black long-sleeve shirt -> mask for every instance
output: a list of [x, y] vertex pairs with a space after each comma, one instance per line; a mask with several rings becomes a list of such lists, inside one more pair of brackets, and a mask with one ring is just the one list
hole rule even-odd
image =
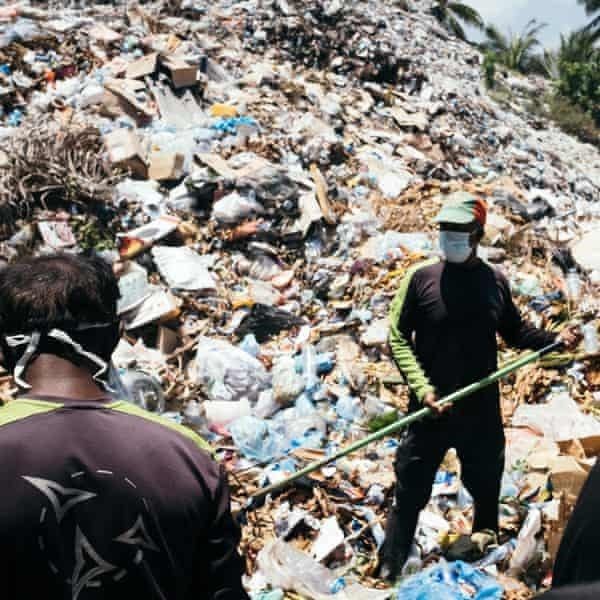
[[170, 600], [248, 600], [241, 584], [243, 565], [237, 550], [240, 532], [230, 513], [229, 496], [224, 473], [207, 452], [203, 441], [189, 430], [123, 402], [102, 399], [94, 402], [44, 398], [14, 400], [0, 409], [0, 562], [2, 566], [2, 599], [7, 600], [42, 598], [49, 600], [130, 600], [136, 598]]
[[[555, 334], [538, 329], [523, 320], [512, 299], [508, 281], [501, 273], [481, 260], [469, 268], [436, 259], [432, 259], [413, 268], [407, 273], [391, 306], [390, 321], [390, 343], [395, 361], [405, 377], [415, 400], [421, 401], [428, 391], [435, 391], [442, 397], [488, 375], [497, 369], [497, 332], [501, 335], [509, 345], [519, 348], [541, 349], [555, 340]], [[498, 385], [492, 385], [462, 402], [461, 406], [480, 407], [489, 406], [489, 402], [498, 402]]]

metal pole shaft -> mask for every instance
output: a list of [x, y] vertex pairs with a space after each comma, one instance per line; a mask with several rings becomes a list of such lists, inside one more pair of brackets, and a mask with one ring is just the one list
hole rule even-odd
[[[385, 427], [361, 440], [347, 446], [335, 454], [312, 463], [303, 468], [284, 480], [261, 489], [251, 497], [251, 503], [285, 487], [304, 476], [317, 470], [338, 459], [346, 456], [368, 445], [400, 430], [415, 422], [422, 420], [433, 412], [431, 408], [425, 407]], [[561, 346], [561, 342], [556, 342], [544, 348], [522, 357], [480, 380], [446, 396], [439, 401], [440, 406], [456, 402], [490, 385], [505, 376], [537, 360], [546, 354]]]

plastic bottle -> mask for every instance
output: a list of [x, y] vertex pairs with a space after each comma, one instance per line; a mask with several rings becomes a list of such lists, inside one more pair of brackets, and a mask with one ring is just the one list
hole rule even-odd
[[569, 298], [572, 302], [576, 302], [580, 299], [581, 293], [581, 280], [578, 273], [576, 269], [573, 268], [568, 271], [566, 278], [566, 282], [567, 290]]
[[303, 367], [302, 371], [305, 379], [306, 390], [309, 392], [315, 390], [319, 385], [320, 381], [317, 372], [317, 355], [315, 347], [311, 343], [304, 346], [302, 353], [302, 357]]
[[598, 338], [598, 333], [596, 325], [593, 321], [583, 326], [582, 330], [584, 337], [584, 347], [586, 354], [597, 354], [600, 350], [600, 346]]
[[479, 568], [485, 568], [499, 563], [505, 560], [515, 548], [516, 544], [516, 540], [510, 540], [510, 541], [492, 550], [487, 556], [475, 563], [475, 566]]
[[542, 516], [540, 510], [535, 508], [530, 510], [519, 533], [516, 547], [510, 562], [510, 569], [525, 569], [531, 562], [535, 555], [536, 548], [537, 544], [536, 540], [536, 536], [541, 529], [542, 523]]
[[413, 541], [408, 558], [402, 570], [402, 575], [405, 576], [414, 574], [421, 570], [423, 563], [421, 557], [421, 553], [419, 548]]
[[165, 409], [165, 401], [161, 385], [154, 377], [145, 373], [137, 371], [124, 369], [118, 369], [116, 372], [111, 370], [109, 385], [128, 401], [141, 407], [146, 410], [161, 414]]

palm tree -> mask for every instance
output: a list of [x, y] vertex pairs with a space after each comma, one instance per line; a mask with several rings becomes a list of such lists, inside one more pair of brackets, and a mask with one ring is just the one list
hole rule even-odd
[[[596, 13], [600, 12], [600, 0], [578, 0], [578, 3], [584, 6], [586, 10], [587, 16], [593, 15]], [[596, 32], [600, 30], [600, 15], [596, 15], [585, 28], [585, 30], [590, 31], [596, 31]]]
[[521, 34], [515, 34], [511, 32], [507, 35], [503, 34], [495, 25], [489, 25], [485, 28], [486, 40], [482, 45], [485, 49], [496, 54], [497, 60], [510, 69], [525, 73], [539, 70], [539, 59], [534, 52], [540, 44], [538, 34], [546, 25], [535, 20], [528, 21]]
[[437, 0], [431, 10], [431, 12], [442, 26], [462, 40], [466, 40], [466, 34], [461, 22], [479, 29], [483, 29], [484, 25], [483, 20], [477, 11], [465, 3], [446, 0]]
[[596, 45], [597, 40], [600, 35], [600, 29], [596, 31], [591, 31], [586, 28], [572, 32], [567, 35], [561, 34], [561, 40], [560, 47], [554, 51], [544, 50], [543, 63], [547, 74], [554, 79], [559, 79], [563, 70], [563, 65], [577, 63], [587, 63], [594, 59], [598, 52]]

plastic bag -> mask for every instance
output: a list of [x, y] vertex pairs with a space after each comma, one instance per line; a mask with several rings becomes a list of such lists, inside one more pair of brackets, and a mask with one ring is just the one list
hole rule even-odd
[[216, 284], [212, 275], [208, 270], [208, 266], [214, 262], [214, 257], [209, 255], [203, 256], [186, 246], [171, 247], [167, 246], [159, 246], [152, 248], [152, 255], [161, 275], [172, 289], [196, 291], [207, 293], [216, 293]]
[[236, 446], [246, 458], [256, 460], [262, 463], [266, 463], [283, 454], [283, 450], [285, 443], [283, 436], [272, 428], [268, 422], [251, 416], [245, 416], [235, 421], [230, 425], [229, 430]]
[[247, 198], [242, 196], [235, 191], [217, 201], [213, 206], [212, 217], [221, 222], [228, 223], [236, 223], [253, 214], [261, 214], [265, 211], [262, 205], [252, 198]]
[[577, 403], [565, 392], [552, 395], [550, 400], [547, 404], [533, 405], [520, 405], [515, 412], [512, 421], [513, 427], [530, 427], [543, 433], [544, 437], [556, 442], [600, 435], [600, 424], [592, 415], [583, 415]]
[[247, 317], [245, 317], [235, 332], [237, 336], [244, 337], [252, 332], [259, 343], [264, 343], [283, 330], [288, 330], [294, 327], [298, 327], [306, 323], [303, 319], [286, 310], [276, 308], [260, 303], [254, 304]]
[[339, 591], [338, 576], [327, 568], [321, 565], [308, 555], [280, 539], [276, 539], [267, 544], [260, 552], [257, 559], [260, 570], [272, 586], [287, 590], [291, 590], [313, 600], [326, 600], [334, 598], [338, 600], [384, 600], [390, 596], [390, 590], [378, 590], [367, 588], [357, 584], [348, 584]]
[[196, 359], [192, 368], [192, 375], [196, 381], [204, 387], [205, 392], [210, 400], [238, 400], [243, 397], [247, 397], [250, 402], [255, 402], [258, 398], [260, 392], [270, 387], [271, 378], [262, 363], [239, 348], [224, 341], [205, 337], [201, 337], [198, 343]]
[[[491, 577], [461, 561], [451, 563], [441, 560], [438, 564], [407, 579], [399, 588], [396, 596], [398, 600], [422, 600], [426, 598], [431, 598], [437, 600], [501, 600], [503, 593], [503, 588]], [[474, 592], [469, 594], [462, 591], [465, 584]]]
[[319, 414], [310, 399], [303, 393], [297, 400], [294, 407], [283, 410], [275, 415], [272, 421], [272, 425], [278, 432], [283, 440], [285, 453], [300, 447], [311, 448], [320, 448], [326, 432], [326, 424], [324, 420]]
[[286, 404], [291, 402], [297, 398], [303, 391], [305, 386], [304, 378], [296, 372], [294, 357], [288, 356], [284, 356], [275, 363], [272, 370], [273, 399], [280, 404]]
[[240, 343], [239, 346], [243, 351], [256, 358], [260, 353], [261, 348], [256, 339], [255, 334], [247, 334]]
[[234, 421], [240, 418], [251, 414], [251, 408], [247, 398], [243, 398], [239, 401], [221, 401], [217, 400], [213, 401], [207, 400], [204, 403], [204, 409], [209, 426], [225, 426]]
[[253, 409], [253, 416], [263, 419], [271, 416], [278, 411], [282, 407], [274, 400], [272, 388], [261, 392], [257, 403]]
[[354, 398], [349, 396], [338, 398], [335, 408], [337, 415], [341, 418], [348, 421], [357, 421], [363, 418], [364, 412], [359, 398]]

